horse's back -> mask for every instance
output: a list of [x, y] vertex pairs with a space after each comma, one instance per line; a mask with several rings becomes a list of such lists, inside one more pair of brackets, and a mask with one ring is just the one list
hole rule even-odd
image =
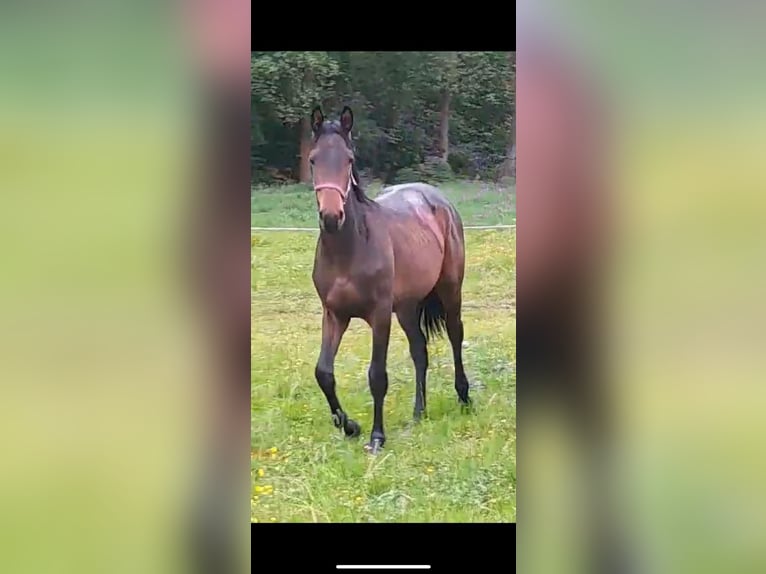
[[455, 235], [460, 238], [461, 244], [463, 236], [463, 227], [461, 218], [457, 210], [441, 191], [435, 186], [421, 182], [414, 182], [387, 186], [374, 200], [387, 208], [396, 212], [418, 216], [422, 219], [424, 214], [430, 214], [437, 220], [446, 240], [448, 236]]
[[410, 211], [425, 204], [435, 207], [441, 207], [446, 209], [459, 218], [457, 212], [454, 207], [440, 190], [436, 186], [421, 182], [413, 182], [388, 186], [382, 189], [381, 193], [374, 198], [375, 201], [397, 211]]

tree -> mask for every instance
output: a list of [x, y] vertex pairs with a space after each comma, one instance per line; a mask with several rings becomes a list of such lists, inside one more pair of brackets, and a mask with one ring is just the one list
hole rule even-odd
[[335, 80], [339, 72], [338, 63], [325, 52], [277, 52], [269, 53], [262, 52], [251, 55], [251, 88], [254, 107], [259, 113], [263, 107], [263, 112], [272, 114], [294, 131], [297, 127], [297, 139], [299, 143], [299, 154], [298, 171], [300, 182], [310, 182], [310, 173], [308, 157], [311, 135], [309, 119], [310, 108], [331, 96], [334, 91]]
[[458, 52], [435, 52], [430, 55], [430, 69], [433, 79], [433, 85], [438, 92], [439, 120], [439, 130], [438, 147], [442, 161], [446, 163], [449, 157], [449, 127], [452, 98], [458, 88]]
[[510, 103], [509, 109], [506, 120], [506, 124], [508, 132], [508, 140], [506, 148], [506, 158], [501, 167], [498, 175], [501, 177], [516, 177], [516, 143], [515, 138], [516, 118], [515, 86], [516, 52], [509, 52], [507, 57], [509, 72], [506, 85], [506, 89]]
[[498, 169], [508, 157], [509, 124], [512, 114], [514, 96], [512, 63], [515, 65], [515, 54], [507, 52], [459, 52], [458, 73], [458, 98], [455, 104], [455, 115], [458, 120], [456, 139], [461, 142], [461, 153], [466, 154], [475, 167], [477, 173], [484, 176], [497, 175]]
[[[435, 180], [455, 174], [461, 177], [492, 177], [515, 173], [515, 53], [500, 52], [253, 52], [251, 60], [252, 82], [251, 149], [253, 181], [264, 182], [289, 179], [309, 180], [310, 173], [307, 155], [310, 148], [309, 114], [314, 105], [321, 104], [329, 117], [349, 104], [356, 114], [353, 138], [358, 165], [363, 178], [372, 177], [388, 182], [416, 179]], [[436, 162], [428, 161], [432, 156], [439, 156]]]

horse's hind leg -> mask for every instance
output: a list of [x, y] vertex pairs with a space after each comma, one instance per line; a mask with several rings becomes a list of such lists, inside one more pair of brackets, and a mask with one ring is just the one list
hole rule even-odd
[[423, 416], [426, 406], [426, 374], [428, 366], [428, 357], [426, 339], [420, 327], [417, 304], [403, 306], [396, 314], [398, 320], [408, 339], [410, 354], [415, 367], [416, 388], [413, 418], [417, 421]]
[[471, 404], [471, 400], [469, 396], [469, 383], [465, 374], [462, 357], [462, 346], [464, 335], [463, 325], [461, 313], [462, 299], [459, 283], [444, 283], [436, 289], [445, 311], [445, 320], [447, 333], [452, 347], [455, 372], [455, 388], [459, 399], [462, 404], [467, 406]]
[[327, 400], [335, 428], [343, 429], [346, 436], [353, 437], [360, 435], [360, 426], [346, 415], [341, 406], [335, 391], [336, 383], [334, 372], [334, 362], [343, 335], [348, 327], [350, 319], [339, 317], [327, 309], [323, 312], [322, 333], [322, 342], [320, 354], [315, 371], [315, 376], [318, 383]]

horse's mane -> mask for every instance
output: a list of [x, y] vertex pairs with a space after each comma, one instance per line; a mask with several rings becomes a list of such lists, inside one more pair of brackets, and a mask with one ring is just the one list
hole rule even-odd
[[360, 177], [356, 167], [356, 161], [352, 165], [352, 171], [355, 183], [352, 181], [352, 190], [357, 201], [365, 205], [372, 206], [377, 208], [380, 204], [368, 196], [366, 194], [360, 183]]

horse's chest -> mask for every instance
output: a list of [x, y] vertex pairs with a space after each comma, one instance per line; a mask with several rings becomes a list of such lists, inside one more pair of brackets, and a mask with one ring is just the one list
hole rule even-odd
[[342, 311], [353, 311], [363, 307], [366, 301], [366, 297], [356, 282], [347, 277], [338, 277], [328, 284], [324, 296], [326, 306], [333, 310]]

